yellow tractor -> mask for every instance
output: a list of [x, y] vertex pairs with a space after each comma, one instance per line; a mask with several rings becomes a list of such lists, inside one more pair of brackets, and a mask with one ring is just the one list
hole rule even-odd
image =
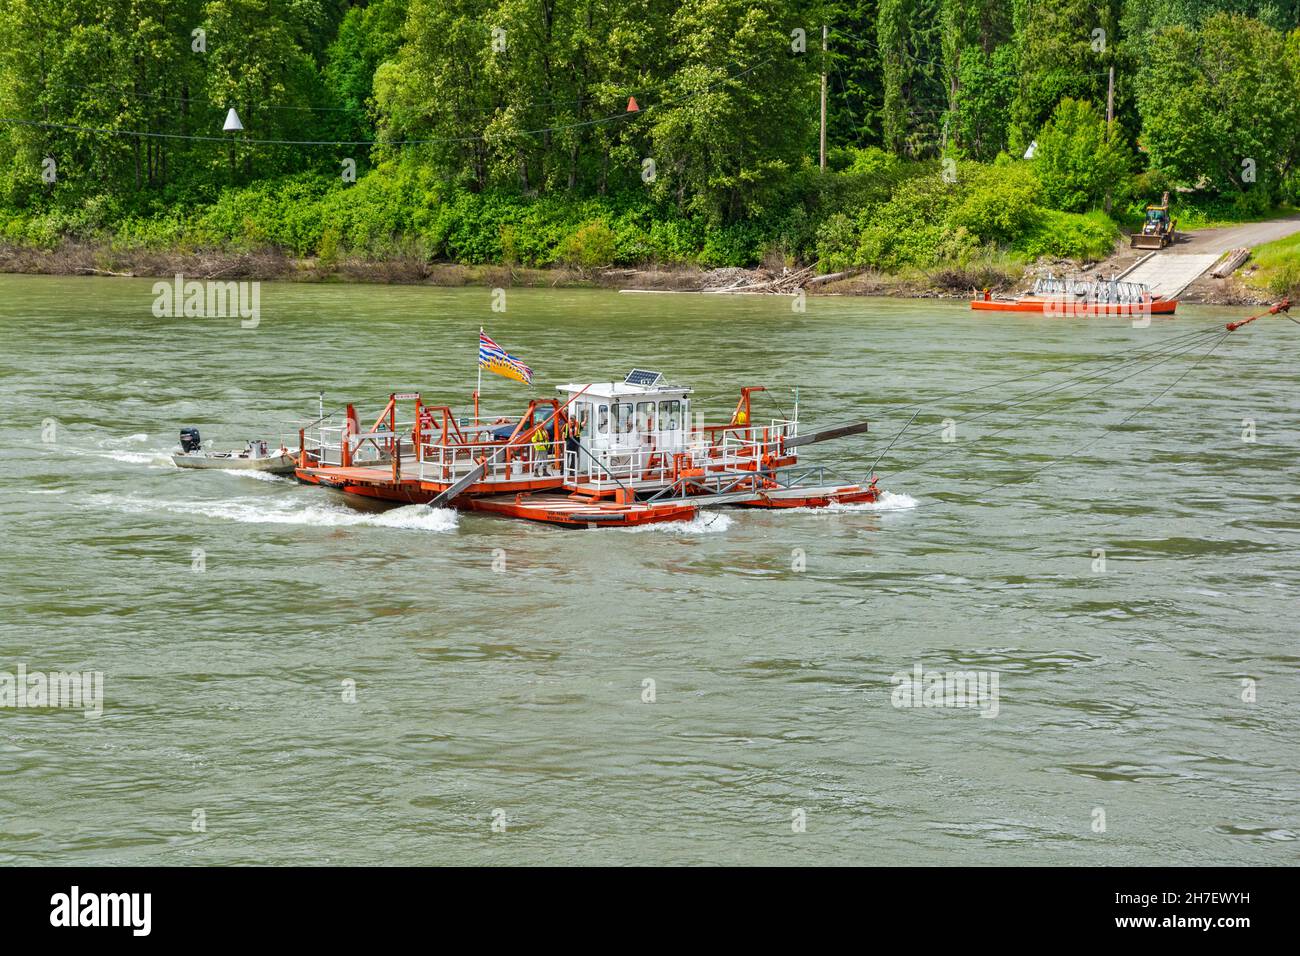
[[1165, 191], [1160, 205], [1148, 205], [1146, 209], [1146, 217], [1140, 232], [1131, 234], [1131, 248], [1154, 249], [1162, 249], [1174, 243], [1176, 232], [1176, 221], [1169, 216], [1169, 194]]

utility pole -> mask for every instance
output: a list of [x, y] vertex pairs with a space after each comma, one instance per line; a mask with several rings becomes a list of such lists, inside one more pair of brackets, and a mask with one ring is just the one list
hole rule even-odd
[[825, 172], [827, 165], [827, 81], [826, 62], [828, 47], [828, 25], [824, 23], [822, 33], [822, 65], [820, 89], [820, 137], [819, 166], [821, 171]]
[[1109, 137], [1109, 124], [1114, 120], [1114, 90], [1115, 76], [1114, 65], [1109, 66], [1109, 72], [1107, 104], [1108, 139]]
[[[1113, 64], [1109, 67], [1108, 76], [1107, 115], [1106, 142], [1109, 143], [1111, 139], [1114, 116], [1114, 85], [1115, 73]], [[1110, 214], [1112, 207], [1112, 194], [1108, 187], [1105, 197], [1104, 204], [1105, 213]]]

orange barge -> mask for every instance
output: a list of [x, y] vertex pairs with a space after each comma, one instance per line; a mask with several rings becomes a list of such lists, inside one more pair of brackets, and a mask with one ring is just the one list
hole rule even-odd
[[[825, 483], [824, 469], [811, 468], [796, 474], [798, 446], [866, 432], [866, 421], [800, 435], [796, 402], [793, 418], [753, 421], [753, 395], [763, 387], [745, 387], [728, 421], [708, 426], [691, 413], [691, 388], [666, 383], [660, 373], [634, 370], [621, 382], [559, 385], [560, 399], [533, 399], [519, 416], [491, 418], [479, 414], [475, 395], [475, 416], [458, 418], [448, 406], [424, 404], [419, 393], [393, 393], [372, 426], [363, 432], [352, 404], [341, 424], [320, 420], [313, 434], [301, 429], [295, 474], [299, 481], [353, 495], [402, 503], [454, 507], [570, 527], [625, 527], [695, 518], [705, 506], [740, 506], [764, 508], [825, 507], [835, 503], [874, 502], [880, 493], [875, 483]], [[413, 402], [410, 420], [398, 419], [399, 404]]]
[[1014, 299], [994, 298], [986, 288], [982, 298], [971, 301], [971, 310], [1029, 313], [1058, 318], [1089, 317], [1148, 317], [1154, 315], [1174, 315], [1178, 300], [1152, 295], [1146, 285], [1116, 280], [1060, 279], [1050, 276], [1036, 280], [1030, 292]]

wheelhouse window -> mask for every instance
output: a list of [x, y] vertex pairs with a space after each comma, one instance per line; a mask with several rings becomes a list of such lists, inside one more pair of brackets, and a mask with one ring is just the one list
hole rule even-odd
[[655, 426], [655, 403], [651, 401], [637, 403], [636, 408], [636, 426], [638, 431], [642, 433], [654, 432]]
[[665, 400], [659, 402], [659, 424], [661, 430], [670, 431], [675, 431], [679, 429], [681, 421], [681, 403], [677, 400]]
[[599, 404], [597, 414], [597, 432], [600, 434], [608, 434], [610, 417], [609, 410], [609, 406], [605, 404]]
[[619, 403], [614, 406], [615, 412], [615, 429], [618, 434], [626, 434], [632, 432], [634, 423], [633, 417], [634, 407], [631, 403]]

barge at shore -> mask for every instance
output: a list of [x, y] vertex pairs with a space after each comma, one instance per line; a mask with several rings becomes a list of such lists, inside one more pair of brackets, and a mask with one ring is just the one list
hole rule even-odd
[[1031, 291], [1014, 299], [994, 298], [986, 288], [982, 297], [970, 302], [971, 310], [1031, 313], [1055, 318], [1171, 315], [1175, 313], [1179, 301], [1152, 295], [1147, 285], [1122, 280], [1066, 279], [1050, 275], [1036, 280]]

